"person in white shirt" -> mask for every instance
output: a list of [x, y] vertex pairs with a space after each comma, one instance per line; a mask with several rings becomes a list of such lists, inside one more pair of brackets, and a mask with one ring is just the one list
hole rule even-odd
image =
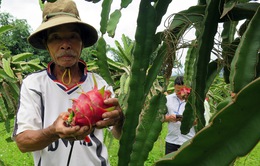
[[194, 127], [191, 128], [189, 133], [185, 135], [181, 134], [180, 125], [181, 127], [181, 117], [184, 111], [186, 102], [181, 96], [179, 92], [184, 85], [183, 78], [183, 76], [178, 76], [175, 78], [174, 85], [174, 93], [170, 94], [166, 96], [167, 100], [166, 104], [168, 112], [166, 113], [164, 121], [169, 123], [168, 124], [168, 132], [165, 141], [166, 141], [165, 148], [165, 154], [167, 154], [178, 150], [183, 143], [192, 138], [195, 134], [195, 132]]
[[[168, 132], [165, 141], [166, 141], [165, 146], [165, 154], [167, 154], [176, 151], [180, 148], [183, 143], [191, 139], [195, 136], [196, 133], [194, 127], [191, 128], [189, 132], [185, 135], [181, 133], [181, 129], [180, 131], [182, 117], [185, 107], [186, 102], [184, 97], [179, 93], [181, 90], [185, 85], [183, 80], [183, 76], [178, 76], [175, 78], [174, 85], [174, 93], [170, 94], [166, 96], [167, 100], [166, 105], [168, 111], [166, 115], [165, 114], [164, 122], [168, 122]], [[207, 126], [211, 116], [209, 103], [205, 100], [204, 103], [205, 112], [204, 114]], [[196, 121], [194, 121], [194, 125], [196, 125]]]
[[[120, 139], [124, 116], [117, 98], [113, 98], [114, 94], [112, 89], [101, 76], [87, 71], [86, 63], [80, 60], [81, 51], [85, 47], [92, 46], [98, 40], [97, 31], [90, 25], [81, 21], [79, 15], [75, 2], [71, 0], [58, 0], [53, 3], [50, 2], [46, 3], [43, 12], [43, 21], [36, 31], [29, 36], [28, 41], [35, 48], [48, 50], [52, 60], [46, 69], [29, 75], [24, 79], [21, 87], [19, 107], [16, 117], [13, 138], [19, 148], [22, 152], [33, 152], [34, 162], [34, 166], [76, 166], [105, 166], [109, 165], [107, 150], [103, 142], [103, 128], [112, 127], [111, 131], [116, 138]], [[94, 83], [92, 75], [96, 78], [98, 89], [104, 86], [113, 93], [113, 97], [105, 100], [105, 104], [111, 104], [115, 106], [114, 110], [107, 112], [102, 115], [103, 119], [99, 121], [93, 126], [77, 126], [69, 127], [65, 125], [64, 121], [69, 114], [68, 109], [72, 107], [72, 99], [78, 98], [82, 91], [87, 92], [93, 89]], [[84, 141], [87, 135], [90, 139], [89, 143]]]

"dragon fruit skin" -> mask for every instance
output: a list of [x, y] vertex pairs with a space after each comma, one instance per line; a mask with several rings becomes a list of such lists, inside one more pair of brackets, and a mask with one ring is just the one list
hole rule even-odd
[[191, 88], [189, 88], [185, 86], [183, 86], [178, 93], [182, 98], [182, 99], [187, 100], [188, 97], [191, 91]]
[[181, 87], [180, 94], [183, 96], [191, 94], [190, 93], [190, 88], [184, 87], [182, 89]]
[[[65, 122], [67, 126], [77, 126], [75, 125], [84, 126], [89, 126], [91, 127], [96, 124], [96, 122], [103, 119], [102, 114], [108, 111], [114, 110], [115, 107], [112, 105], [105, 104], [104, 101], [105, 100], [111, 97], [111, 91], [107, 90], [105, 90], [105, 86], [98, 90], [96, 82], [94, 75], [93, 76], [94, 84], [94, 88], [90, 91], [86, 92], [82, 92], [78, 98], [76, 99], [72, 99], [73, 103], [72, 104], [72, 108], [67, 109], [69, 110], [67, 111], [71, 113]], [[90, 141], [90, 140], [86, 138], [85, 140], [86, 142]]]
[[82, 126], [86, 125], [89, 126], [95, 125], [96, 122], [102, 119], [102, 114], [115, 108], [111, 105], [108, 105], [104, 104], [104, 100], [110, 97], [111, 93], [110, 91], [104, 91], [104, 87], [98, 91], [96, 87], [94, 87], [94, 89], [90, 91], [85, 93], [81, 93], [81, 94], [78, 99], [73, 99], [73, 103], [72, 107], [68, 110], [71, 114], [72, 111], [74, 115], [72, 122], [73, 125], [77, 125]]

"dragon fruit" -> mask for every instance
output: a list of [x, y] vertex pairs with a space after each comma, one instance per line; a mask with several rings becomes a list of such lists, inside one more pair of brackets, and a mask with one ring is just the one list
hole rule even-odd
[[191, 91], [191, 88], [189, 88], [185, 86], [183, 86], [178, 93], [182, 98], [182, 99], [187, 100], [188, 97]]
[[[69, 116], [65, 119], [65, 122], [66, 126], [77, 126], [75, 125], [84, 126], [89, 126], [91, 127], [96, 124], [97, 121], [102, 120], [102, 114], [108, 111], [112, 111], [115, 107], [112, 105], [104, 104], [104, 100], [105, 100], [111, 97], [111, 91], [107, 90], [105, 90], [105, 86], [104, 86], [100, 89], [98, 89], [96, 80], [94, 75], [93, 73], [94, 87], [91, 91], [86, 92], [82, 92], [78, 98], [76, 99], [72, 99], [73, 103], [72, 106], [73, 107], [68, 109], [68, 112], [70, 112]], [[90, 142], [90, 140], [87, 135], [85, 139], [86, 142]]]

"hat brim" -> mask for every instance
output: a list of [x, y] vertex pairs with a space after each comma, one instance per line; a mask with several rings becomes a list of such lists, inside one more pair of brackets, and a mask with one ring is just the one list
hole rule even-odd
[[77, 18], [64, 15], [60, 15], [62, 16], [57, 16], [48, 20], [47, 22], [43, 22], [28, 38], [28, 42], [34, 47], [40, 49], [46, 49], [46, 46], [43, 39], [46, 38], [46, 33], [43, 33], [48, 29], [57, 26], [65, 24], [70, 24], [72, 23], [77, 25], [80, 26], [81, 31], [81, 35], [84, 46], [84, 47], [88, 47], [94, 45], [96, 42], [98, 38], [97, 32], [95, 28], [88, 24], [83, 22], [78, 19]]

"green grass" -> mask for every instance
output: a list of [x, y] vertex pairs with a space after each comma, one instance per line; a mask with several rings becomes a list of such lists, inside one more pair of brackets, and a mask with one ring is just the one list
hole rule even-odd
[[[164, 128], [161, 135], [159, 137], [157, 141], [156, 141], [152, 150], [149, 154], [149, 156], [146, 162], [145, 162], [144, 166], [149, 166], [153, 165], [153, 163], [164, 156], [165, 150], [164, 145], [165, 147], [165, 143], [164, 139], [166, 134], [166, 128]], [[115, 139], [114, 138], [111, 144], [107, 143], [110, 141], [105, 141], [106, 144], [108, 149], [109, 154], [109, 158], [111, 166], [117, 166], [118, 158], [118, 157], [119, 141]]]
[[[32, 155], [31, 153], [21, 153], [15, 143], [16, 142], [11, 141], [11, 137], [12, 131], [8, 132], [6, 132], [5, 127], [5, 123], [0, 123], [0, 136], [1, 134], [0, 141], [0, 166], [33, 166], [33, 162]], [[13, 124], [13, 120], [9, 123]]]
[[260, 166], [260, 144], [259, 142], [256, 146], [250, 153], [243, 157], [237, 159], [235, 163], [235, 166]]
[[[167, 123], [163, 124], [163, 129], [157, 141], [156, 141], [152, 150], [149, 154], [148, 158], [144, 165], [145, 166], [151, 166], [157, 161], [164, 156], [165, 146], [165, 139], [167, 132]], [[246, 156], [238, 158], [237, 159], [234, 164], [234, 166], [260, 166], [260, 143], [258, 143], [254, 149], [249, 153]], [[117, 166], [117, 161], [118, 159], [117, 154], [119, 146], [119, 141], [114, 139], [112, 145], [109, 146], [107, 143], [110, 156], [109, 157], [111, 165], [112, 166]]]
[[[33, 161], [31, 153], [21, 153], [14, 142], [10, 142], [10, 140], [11, 132], [7, 133], [5, 129], [5, 125], [4, 123], [0, 123], [0, 136], [1, 134], [0, 141], [0, 166], [33, 166]], [[149, 156], [144, 166], [149, 166], [153, 165], [153, 163], [164, 156], [164, 148], [165, 144], [164, 139], [166, 135], [167, 131], [167, 127], [165, 123], [164, 125], [161, 134], [158, 139], [155, 143], [153, 148], [149, 155]], [[234, 165], [237, 166], [260, 166], [260, 143], [258, 143], [258, 144], [250, 153], [243, 157], [237, 159]], [[119, 147], [119, 141], [115, 139], [109, 139], [110, 137], [108, 136], [105, 142], [108, 148], [109, 154], [109, 158], [111, 165], [112, 166], [117, 166], [118, 157], [117, 155]], [[11, 121], [12, 125], [13, 121]]]

